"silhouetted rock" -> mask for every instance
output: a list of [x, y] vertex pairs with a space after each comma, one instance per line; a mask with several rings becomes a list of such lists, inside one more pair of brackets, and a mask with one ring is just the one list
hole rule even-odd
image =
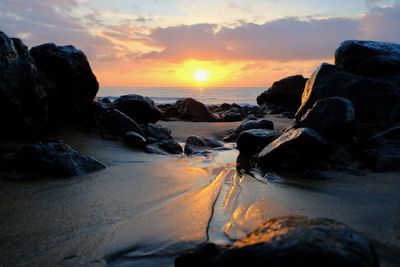
[[270, 88], [257, 97], [257, 102], [259, 106], [263, 105], [273, 113], [281, 113], [285, 111], [289, 111], [294, 112], [298, 109], [301, 103], [301, 98], [307, 79], [300, 75], [296, 75], [285, 78], [275, 82]]
[[355, 118], [357, 124], [372, 127], [389, 127], [400, 121], [400, 88], [396, 87], [392, 82], [385, 79], [377, 79], [367, 78], [349, 73], [336, 66], [324, 63], [314, 72], [308, 81], [302, 97], [302, 104], [296, 114], [296, 120], [300, 120], [305, 113], [314, 105], [316, 101], [329, 97], [339, 96], [348, 99], [353, 103], [355, 110]]
[[67, 177], [81, 175], [106, 168], [105, 165], [91, 157], [80, 153], [76, 151], [69, 146], [61, 142], [50, 142], [46, 143], [42, 143], [37, 143], [24, 146], [21, 150], [16, 153], [17, 163], [17, 169], [31, 173], [39, 174], [44, 176], [57, 177]]
[[325, 133], [331, 136], [344, 135], [351, 136], [352, 134], [349, 130], [353, 125], [355, 121], [355, 112], [354, 107], [352, 102], [344, 98], [340, 97], [329, 97], [317, 101], [312, 108], [308, 110], [306, 114], [304, 114], [300, 120], [295, 123], [294, 128], [311, 128], [321, 133]]
[[349, 72], [362, 75], [375, 76], [385, 74], [400, 74], [400, 44], [369, 41], [349, 40], [342, 43], [335, 53], [335, 64], [340, 67]]
[[375, 249], [367, 239], [347, 226], [329, 219], [313, 219], [297, 216], [272, 218], [247, 236], [231, 245], [223, 245], [207, 244], [194, 251], [190, 251], [176, 258], [175, 267], [218, 267], [260, 266], [277, 267], [289, 267], [296, 266], [319, 267], [380, 267]]
[[367, 160], [368, 166], [373, 170], [378, 172], [391, 171], [400, 171], [400, 126], [396, 126], [376, 135], [369, 140], [369, 145], [365, 152]]
[[52, 85], [48, 92], [50, 99], [50, 116], [57, 124], [60, 120], [60, 114], [64, 118], [72, 118], [75, 120], [79, 120], [83, 119], [90, 109], [99, 88], [97, 80], [91, 69], [90, 65], [84, 53], [71, 45], [63, 46], [58, 46], [52, 43], [48, 43], [31, 48], [30, 52], [41, 72], [45, 73], [46, 78], [50, 81]]
[[146, 134], [146, 136], [154, 138], [160, 141], [165, 140], [171, 140], [173, 139], [171, 135], [172, 132], [170, 128], [166, 126], [155, 124], [147, 123], [149, 124], [144, 125], [144, 129]]
[[134, 94], [125, 95], [120, 97], [114, 101], [111, 105], [115, 108], [121, 111], [134, 120], [139, 123], [154, 123], [161, 119], [162, 115], [161, 111], [150, 98]]
[[218, 141], [206, 138], [202, 138], [198, 136], [191, 136], [187, 138], [184, 150], [185, 154], [190, 155], [197, 153], [200, 153], [210, 149], [213, 148], [223, 147], [224, 145], [223, 143]]
[[183, 149], [182, 147], [177, 141], [173, 140], [165, 140], [158, 143], [158, 144], [161, 149], [171, 154], [181, 154], [183, 153]]
[[102, 134], [107, 136], [111, 135], [112, 136], [117, 136], [117, 137], [125, 135], [126, 132], [131, 131], [135, 132], [142, 136], [145, 136], [144, 132], [138, 124], [133, 120], [123, 113], [115, 109], [111, 109], [96, 116], [97, 125]]
[[277, 131], [262, 129], [252, 129], [242, 132], [239, 136], [237, 143], [237, 149], [242, 153], [250, 155], [253, 155], [259, 152], [266, 146], [272, 142], [281, 135]]
[[326, 141], [321, 137], [319, 133], [314, 130], [307, 128], [301, 128], [297, 129], [293, 129], [286, 132], [264, 148], [260, 153], [256, 155], [254, 159], [260, 168], [267, 171], [276, 169], [281, 170], [303, 170], [314, 167], [319, 165], [319, 163], [324, 157], [326, 153]]
[[191, 98], [185, 98], [187, 99], [178, 100], [175, 104], [176, 113], [177, 117], [183, 120], [193, 121], [198, 122], [209, 122], [216, 121], [215, 117], [208, 108], [207, 106], [200, 102]]
[[124, 137], [124, 142], [129, 145], [129, 146], [134, 148], [143, 149], [146, 145], [146, 139], [141, 135], [136, 132], [131, 131], [127, 131]]
[[39, 137], [45, 133], [48, 127], [49, 116], [48, 115], [48, 84], [38, 70], [35, 65], [34, 61], [30, 55], [27, 47], [18, 39], [11, 39], [4, 33], [0, 31], [0, 120], [2, 125], [0, 133], [0, 137], [13, 138], [34, 139]]
[[233, 129], [232, 133], [223, 139], [224, 141], [229, 142], [235, 142], [241, 133], [247, 130], [256, 129], [264, 129], [273, 130], [274, 128], [273, 122], [269, 120], [265, 119], [258, 120], [250, 119], [251, 120], [246, 120], [244, 121], [239, 125]]
[[237, 109], [231, 109], [224, 112], [220, 115], [220, 120], [224, 122], [234, 122], [243, 120], [243, 116], [242, 115], [241, 110]]

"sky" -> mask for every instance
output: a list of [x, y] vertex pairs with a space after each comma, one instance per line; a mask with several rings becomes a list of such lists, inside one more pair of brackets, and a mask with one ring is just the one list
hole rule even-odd
[[334, 51], [342, 41], [349, 39], [366, 39], [400, 43], [400, 0], [111, 0], [0, 0], [0, 30], [12, 37], [19, 37], [30, 47], [44, 43], [53, 42], [59, 45], [71, 44], [80, 49], [87, 55], [93, 70], [102, 87], [170, 87], [177, 86], [194, 87], [198, 86], [211, 87], [264, 87], [281, 78], [296, 74], [308, 75], [322, 62], [333, 62]]

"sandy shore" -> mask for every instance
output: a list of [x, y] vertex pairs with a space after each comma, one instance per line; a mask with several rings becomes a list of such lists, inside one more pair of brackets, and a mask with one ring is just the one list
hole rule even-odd
[[[326, 173], [332, 179], [325, 181], [288, 181], [281, 179], [267, 181], [260, 177], [241, 176], [236, 173], [235, 162], [237, 151], [214, 152], [208, 157], [163, 156], [151, 155], [130, 149], [117, 141], [108, 141], [75, 131], [70, 130], [57, 133], [52, 137], [60, 138], [77, 150], [90, 154], [105, 163], [109, 167], [103, 171], [69, 179], [47, 179], [29, 182], [0, 182], [0, 266], [173, 266], [173, 259], [176, 254], [209, 240], [213, 242], [227, 242], [240, 237], [257, 227], [262, 221], [275, 216], [293, 214], [331, 218], [347, 224], [363, 233], [375, 243], [384, 267], [399, 266], [400, 248], [400, 173], [377, 174], [373, 173], [357, 176], [334, 172]], [[175, 139], [183, 142], [191, 134], [207, 137], [220, 137], [237, 123], [211, 123], [159, 122], [172, 128]], [[291, 121], [271, 116], [278, 130]]]

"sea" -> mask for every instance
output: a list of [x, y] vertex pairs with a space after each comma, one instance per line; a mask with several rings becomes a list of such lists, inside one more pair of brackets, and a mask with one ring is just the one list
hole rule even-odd
[[111, 99], [116, 98], [122, 95], [131, 94], [137, 94], [149, 97], [157, 104], [171, 104], [176, 102], [177, 100], [190, 97], [195, 99], [205, 104], [210, 105], [226, 103], [232, 104], [235, 103], [241, 105], [256, 105], [256, 99], [259, 94], [266, 90], [266, 88], [256, 87], [218, 87], [208, 88], [180, 87], [131, 87], [121, 88], [101, 87], [98, 93], [98, 96], [103, 97], [111, 97]]

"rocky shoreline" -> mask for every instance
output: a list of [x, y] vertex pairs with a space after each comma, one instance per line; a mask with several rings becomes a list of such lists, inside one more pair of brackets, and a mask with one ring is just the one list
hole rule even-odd
[[[238, 175], [261, 175], [265, 181], [276, 175], [288, 180], [304, 179], [312, 183], [325, 179], [323, 171], [336, 171], [353, 174], [361, 174], [368, 171], [381, 172], [400, 172], [400, 45], [367, 41], [344, 41], [336, 51], [334, 65], [322, 63], [308, 79], [298, 75], [288, 77], [276, 82], [257, 98], [258, 107], [227, 104], [208, 106], [191, 98], [181, 99], [174, 104], [157, 105], [148, 97], [133, 94], [121, 96], [112, 102], [108, 97], [96, 98], [99, 87], [97, 80], [84, 53], [72, 46], [42, 45], [28, 49], [22, 41], [0, 32], [0, 117], [4, 126], [0, 134], [0, 181], [5, 183], [74, 177], [104, 170], [108, 165], [87, 154], [78, 152], [63, 141], [48, 139], [52, 132], [68, 127], [76, 129], [94, 138], [119, 141], [133, 151], [159, 155], [173, 155], [205, 158], [215, 152], [236, 149], [240, 151], [236, 167]], [[174, 266], [242, 266], [250, 262], [252, 266], [380, 266], [379, 259], [372, 242], [364, 235], [343, 224], [328, 219], [299, 216], [284, 216], [268, 220], [245, 237], [230, 244], [220, 245], [208, 243], [176, 257]], [[195, 135], [189, 135], [183, 145], [173, 138], [172, 130], [159, 121], [179, 121], [219, 123], [226, 122], [239, 122], [221, 141]], [[294, 119], [288, 128], [276, 130], [273, 121], [267, 118], [268, 114], [278, 114], [281, 118]]]

